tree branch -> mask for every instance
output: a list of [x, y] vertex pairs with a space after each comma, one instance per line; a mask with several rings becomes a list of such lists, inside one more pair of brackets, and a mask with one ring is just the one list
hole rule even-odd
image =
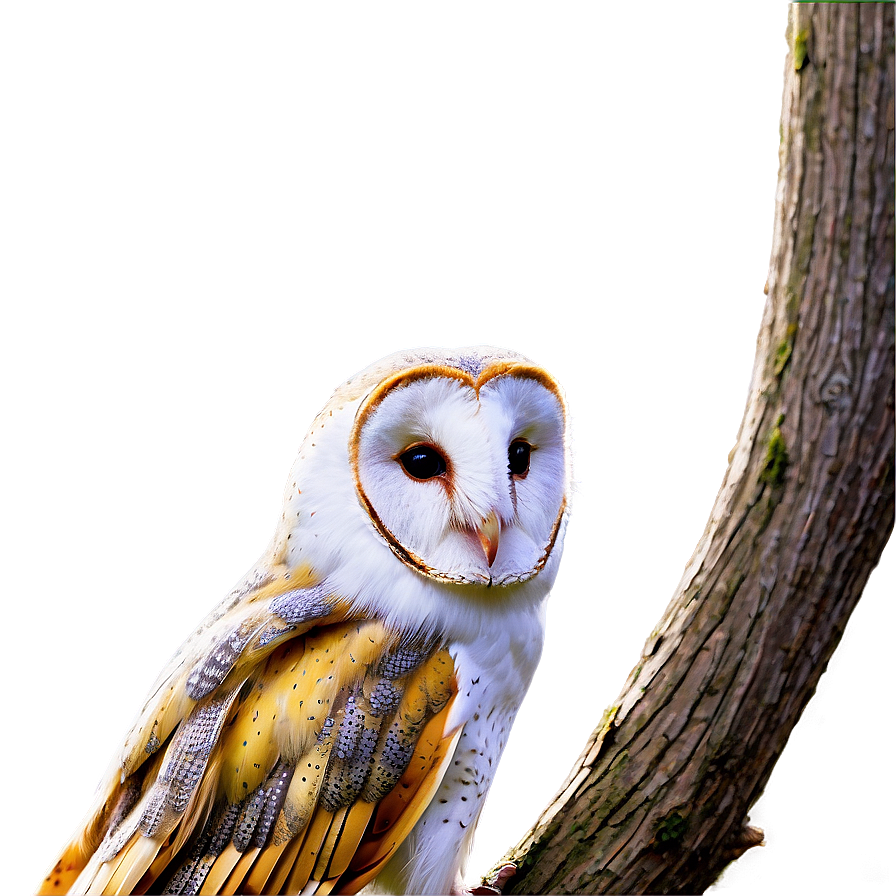
[[746, 411], [709, 523], [660, 622], [652, 632], [619, 697], [592, 735], [561, 791], [533, 828], [506, 858], [520, 865], [510, 891], [583, 893], [698, 892], [708, 887], [728, 863], [762, 840], [761, 832], [747, 825], [749, 809], [756, 801], [835, 648], [892, 529], [894, 514], [894, 261], [893, 6], [887, 3], [791, 6], [781, 131], [780, 166], [768, 294]]

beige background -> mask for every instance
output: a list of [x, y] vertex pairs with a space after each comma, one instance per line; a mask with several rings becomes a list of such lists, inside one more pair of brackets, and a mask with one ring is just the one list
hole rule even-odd
[[[379, 356], [410, 345], [492, 343], [514, 347], [544, 364], [565, 385], [574, 419], [577, 486], [564, 564], [551, 602], [546, 656], [511, 740], [482, 822], [471, 871], [482, 871], [524, 832], [565, 775], [604, 707], [612, 702], [672, 591], [706, 521], [746, 399], [771, 238], [786, 16], [784, 6], [596, 4], [342, 4], [314, 13], [290, 4], [8, 4], [0, 14], [2, 297], [4, 631], [4, 847], [8, 892], [29, 892], [77, 821], [156, 673], [189, 630], [247, 569], [272, 533], [287, 472], [306, 427], [337, 383]], [[884, 892], [890, 886], [888, 801], [875, 767], [892, 759], [879, 694], [888, 678], [895, 570], [890, 547], [752, 819], [766, 830], [768, 845], [745, 856], [718, 886], [728, 894], [832, 892], [862, 881], [862, 892]]]

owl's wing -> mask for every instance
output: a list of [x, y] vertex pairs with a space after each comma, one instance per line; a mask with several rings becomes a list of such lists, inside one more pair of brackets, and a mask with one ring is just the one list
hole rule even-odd
[[433, 640], [391, 630], [380, 621], [356, 616], [322, 585], [298, 588], [283, 581], [250, 594], [197, 632], [166, 670], [123, 747], [121, 757], [102, 788], [91, 817], [43, 883], [41, 893], [90, 893], [173, 892], [177, 893], [302, 892], [357, 891], [375, 876], [402, 842], [433, 797], [460, 733], [445, 727], [456, 688], [452, 657]]

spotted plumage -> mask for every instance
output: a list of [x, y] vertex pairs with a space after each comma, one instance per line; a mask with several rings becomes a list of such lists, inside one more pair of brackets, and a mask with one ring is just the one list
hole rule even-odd
[[471, 348], [455, 352], [430, 349], [390, 356], [344, 383], [315, 420], [290, 476], [280, 522], [271, 546], [238, 587], [198, 626], [163, 671], [100, 789], [92, 814], [43, 882], [44, 893], [355, 892], [370, 882], [397, 893], [456, 891], [477, 820], [513, 721], [541, 654], [544, 600], [556, 575], [565, 524], [568, 471], [564, 405], [554, 380], [526, 359], [501, 349]]

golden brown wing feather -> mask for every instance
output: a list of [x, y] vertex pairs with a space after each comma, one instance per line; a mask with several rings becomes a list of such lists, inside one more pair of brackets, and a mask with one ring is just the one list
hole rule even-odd
[[434, 640], [389, 629], [382, 621], [354, 618], [347, 605], [317, 583], [296, 587], [296, 579], [283, 577], [245, 598], [198, 632], [164, 673], [125, 744], [119, 762], [107, 778], [91, 817], [46, 879], [40, 892], [289, 892], [358, 889], [378, 872], [413, 826], [429, 802], [453, 750], [456, 733], [445, 729], [455, 688], [452, 659]]

